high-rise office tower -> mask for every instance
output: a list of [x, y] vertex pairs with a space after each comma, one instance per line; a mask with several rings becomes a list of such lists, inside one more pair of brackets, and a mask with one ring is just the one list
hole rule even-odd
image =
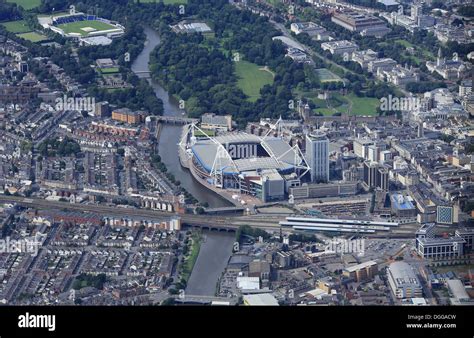
[[317, 131], [306, 135], [306, 159], [310, 168], [312, 182], [329, 182], [329, 141], [325, 133]]

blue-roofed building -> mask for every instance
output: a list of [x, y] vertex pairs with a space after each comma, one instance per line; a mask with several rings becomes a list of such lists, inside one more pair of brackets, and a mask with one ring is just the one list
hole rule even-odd
[[399, 217], [414, 217], [417, 215], [417, 211], [412, 201], [411, 197], [402, 194], [396, 193], [397, 194], [392, 194], [390, 199], [391, 201], [391, 210], [393, 214]]

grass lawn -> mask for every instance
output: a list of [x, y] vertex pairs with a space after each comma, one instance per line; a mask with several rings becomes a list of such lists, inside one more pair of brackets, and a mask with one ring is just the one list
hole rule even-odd
[[28, 23], [24, 20], [21, 20], [17, 21], [13, 21], [2, 23], [1, 22], [2, 27], [3, 25], [7, 31], [13, 33], [22, 33], [31, 32], [31, 30], [27, 24]]
[[258, 65], [245, 61], [237, 61], [235, 65], [236, 74], [238, 78], [237, 85], [248, 97], [248, 101], [255, 102], [260, 96], [260, 91], [263, 86], [273, 83], [273, 76], [271, 72], [261, 69], [262, 67]]
[[24, 8], [25, 10], [29, 10], [40, 6], [41, 4], [41, 0], [8, 0], [5, 2], [11, 3], [15, 3], [20, 6]]
[[111, 68], [101, 68], [100, 71], [102, 74], [112, 74], [117, 73], [119, 72], [119, 68], [117, 67], [113, 67]]
[[352, 103], [351, 115], [374, 115], [377, 113], [377, 109], [380, 105], [380, 100], [376, 98], [358, 97], [354, 94], [350, 94], [345, 97], [350, 100]]
[[43, 41], [48, 40], [48, 37], [44, 35], [34, 32], [29, 32], [27, 33], [17, 34], [17, 36], [23, 39], [30, 41], [34, 43]]
[[376, 98], [358, 97], [353, 93], [346, 95], [331, 93], [328, 100], [318, 99], [316, 92], [296, 92], [299, 98], [304, 97], [312, 102], [317, 106], [314, 110], [315, 113], [320, 113], [327, 116], [331, 116], [337, 112], [346, 113], [350, 110], [350, 115], [357, 115], [368, 116], [375, 115], [380, 104], [380, 101]]
[[314, 110], [314, 111], [321, 114], [325, 116], [332, 116], [332, 115], [337, 112], [333, 109], [327, 108], [318, 108]]
[[203, 130], [203, 132], [202, 132], [199, 130], [195, 130], [194, 132], [194, 136], [199, 137], [203, 137], [208, 136], [212, 137], [216, 134], [214, 130]]
[[135, 2], [146, 3], [151, 3], [162, 2], [166, 5], [179, 4], [187, 4], [187, 0], [135, 0]]
[[403, 39], [396, 39], [398, 40], [394, 40], [394, 42], [399, 44], [406, 48], [410, 47], [414, 48], [416, 52], [414, 56], [409, 55], [408, 53], [404, 53], [406, 56], [412, 58], [414, 62], [415, 62], [419, 65], [424, 61], [419, 58], [420, 55], [427, 59], [432, 60], [434, 60], [434, 54], [422, 46], [416, 46], [407, 41]]
[[115, 29], [115, 27], [109, 24], [99, 21], [79, 21], [75, 22], [58, 25], [59, 28], [63, 30], [66, 34], [75, 33], [81, 34], [82, 36], [86, 36], [90, 33], [82, 29], [88, 27], [95, 29], [97, 31], [102, 31], [111, 29]]
[[413, 45], [409, 42], [405, 40], [401, 39], [400, 39], [393, 41], [402, 45], [407, 48], [408, 47], [413, 47]]

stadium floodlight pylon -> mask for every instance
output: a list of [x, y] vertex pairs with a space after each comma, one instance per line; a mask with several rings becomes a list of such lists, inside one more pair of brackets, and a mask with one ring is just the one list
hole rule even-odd
[[219, 144], [217, 149], [216, 156], [214, 160], [210, 175], [213, 180], [213, 182], [214, 186], [222, 189], [224, 186], [224, 182], [223, 165], [222, 160], [228, 156], [230, 156], [229, 155], [226, 150], [222, 144]]
[[[187, 152], [187, 145], [189, 136], [192, 131], [192, 125], [187, 125], [184, 127], [188, 130], [184, 133], [183, 134], [178, 145], [183, 153], [187, 155], [188, 159], [190, 158], [190, 157]], [[193, 135], [190, 136], [193, 137]]]
[[[230, 168], [236, 172], [237, 172], [237, 167], [225, 147], [213, 137], [208, 134], [193, 122], [189, 126], [188, 130], [182, 138], [179, 145], [186, 154], [187, 144], [194, 145], [196, 141], [195, 132], [196, 130], [200, 132], [204, 137], [210, 140], [217, 146], [217, 150], [216, 155], [214, 159], [212, 168], [210, 174], [213, 181], [213, 186], [220, 188], [224, 187], [224, 168]], [[188, 140], [190, 141], [188, 144]]]
[[217, 143], [217, 151], [214, 160], [210, 175], [213, 181], [214, 186], [220, 188], [224, 188], [224, 170], [229, 167], [232, 171], [237, 172], [237, 167], [234, 162], [227, 150], [222, 144], [216, 141]]
[[282, 124], [283, 118], [280, 116], [276, 123], [271, 127], [261, 140], [261, 145], [267, 152], [270, 156], [280, 163], [282, 162], [281, 159], [287, 154], [293, 150], [294, 156], [294, 161], [293, 165], [295, 169], [298, 179], [302, 178], [305, 174], [311, 170], [305, 157], [298, 144], [292, 147], [278, 157], [274, 154], [270, 147], [266, 144], [265, 140], [272, 131], [277, 130], [278, 132], [278, 137], [283, 139]]
[[280, 116], [276, 123], [272, 126], [264, 136], [262, 139], [262, 141], [266, 139], [270, 133], [276, 129], [277, 129], [278, 133], [278, 136], [281, 137], [282, 135], [282, 131], [281, 127], [282, 117]]
[[[298, 172], [303, 171], [302, 173], [298, 173], [298, 179], [300, 179], [310, 171], [311, 169], [305, 157], [298, 144], [297, 144], [291, 148], [294, 149], [295, 159], [295, 172], [298, 171]], [[301, 162], [297, 164], [298, 158], [298, 156], [301, 160]]]

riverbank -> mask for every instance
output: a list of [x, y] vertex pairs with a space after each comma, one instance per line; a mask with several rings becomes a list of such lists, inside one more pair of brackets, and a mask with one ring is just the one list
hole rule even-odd
[[243, 206], [239, 201], [232, 198], [232, 196], [239, 192], [235, 191], [220, 189], [212, 186], [198, 175], [193, 166], [191, 162], [193, 158], [189, 158], [184, 147], [179, 146], [179, 155], [180, 163], [182, 167], [187, 169], [192, 175], [195, 180], [205, 189], [207, 189], [213, 193], [218, 195], [222, 198], [227, 200], [231, 205], [236, 206]]
[[191, 275], [200, 252], [202, 240], [203, 238], [199, 232], [194, 232], [189, 239], [191, 242], [190, 248], [188, 245], [188, 250], [189, 254], [184, 259], [184, 261], [181, 266], [181, 271], [179, 272], [180, 280], [184, 280], [187, 283]]
[[[207, 189], [203, 189], [202, 185], [196, 181], [190, 171], [183, 167], [179, 158], [179, 143], [181, 139], [182, 127], [175, 125], [165, 124], [160, 127], [158, 142], [158, 152], [162, 161], [170, 173], [172, 173], [176, 180], [180, 181], [182, 187], [198, 200], [203, 203], [206, 202], [211, 207], [225, 207], [231, 205], [229, 201], [214, 192]], [[132, 71], [140, 77], [145, 77], [144, 72], [149, 71], [149, 67], [150, 55], [153, 51], [161, 42], [160, 38], [157, 32], [149, 27], [145, 27], [146, 40], [144, 48], [132, 64]], [[167, 116], [182, 117], [187, 112], [179, 107], [179, 102], [172, 98], [160, 83], [148, 77], [148, 80], [154, 91], [157, 98], [161, 99], [163, 103], [163, 116]]]

